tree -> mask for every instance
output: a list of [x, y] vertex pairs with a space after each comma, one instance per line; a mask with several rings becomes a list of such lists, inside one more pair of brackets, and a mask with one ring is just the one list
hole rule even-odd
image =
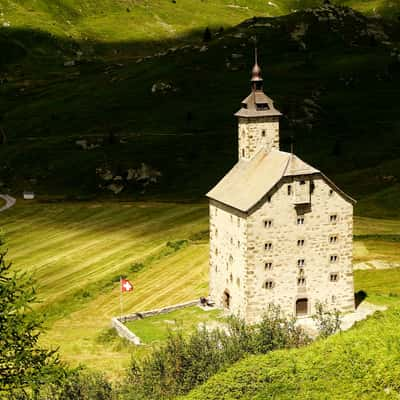
[[208, 26], [204, 31], [203, 36], [203, 42], [206, 43], [210, 41], [211, 41], [212, 37], [211, 31]]
[[24, 274], [10, 272], [11, 264], [6, 262], [4, 253], [0, 253], [0, 397], [12, 398], [18, 393], [26, 393], [35, 397], [42, 385], [59, 380], [64, 377], [65, 373], [55, 351], [41, 348], [38, 344], [42, 323], [37, 313], [32, 310], [31, 305], [35, 300], [35, 292], [32, 286], [32, 280]]

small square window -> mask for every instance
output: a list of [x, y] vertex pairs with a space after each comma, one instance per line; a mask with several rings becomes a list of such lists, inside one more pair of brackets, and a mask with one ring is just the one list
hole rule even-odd
[[293, 186], [289, 185], [287, 187], [287, 194], [290, 196], [292, 193], [292, 187]]
[[337, 243], [337, 241], [338, 239], [336, 235], [333, 235], [329, 237], [329, 242], [332, 244]]
[[337, 214], [334, 214], [330, 215], [330, 222], [336, 222], [337, 220]]
[[303, 180], [301, 182], [300, 180], [300, 185], [305, 185], [306, 182]]
[[330, 258], [330, 262], [333, 263], [337, 262], [338, 258], [338, 256], [336, 255], [331, 255]]
[[300, 247], [304, 246], [305, 240], [304, 239], [300, 239], [297, 241], [297, 245]]
[[275, 286], [274, 285], [273, 281], [269, 280], [265, 281], [264, 285], [263, 285], [265, 289], [271, 289]]
[[264, 130], [262, 130], [262, 137], [265, 137], [266, 133], [266, 131]]
[[272, 227], [272, 220], [265, 220], [264, 222], [264, 226], [265, 228], [269, 228]]
[[297, 218], [297, 225], [304, 225], [304, 216], [300, 216], [298, 217]]
[[267, 242], [266, 244], [265, 242], [265, 250], [271, 250], [272, 248], [272, 243], [271, 242]]
[[330, 276], [330, 281], [333, 282], [337, 282], [338, 280], [338, 273], [331, 273]]
[[303, 267], [305, 264], [305, 260], [303, 259], [298, 259], [297, 262], [297, 266], [299, 267]]
[[334, 192], [331, 188], [329, 191], [329, 196], [333, 196]]
[[272, 262], [266, 262], [265, 265], [265, 270], [271, 270], [272, 268]]
[[303, 277], [299, 277], [297, 280], [298, 287], [299, 286], [305, 286], [306, 284], [306, 279]]

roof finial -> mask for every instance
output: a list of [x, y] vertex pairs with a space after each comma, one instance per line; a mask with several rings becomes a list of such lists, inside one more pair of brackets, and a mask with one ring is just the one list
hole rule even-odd
[[252, 70], [252, 82], [261, 81], [262, 81], [261, 73], [261, 69], [258, 64], [258, 50], [256, 46], [255, 49], [255, 63]]

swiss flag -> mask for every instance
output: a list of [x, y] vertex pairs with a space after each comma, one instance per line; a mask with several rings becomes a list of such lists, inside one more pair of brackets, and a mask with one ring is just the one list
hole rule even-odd
[[129, 280], [125, 279], [121, 279], [121, 292], [126, 292], [133, 291], [133, 286], [131, 282]]

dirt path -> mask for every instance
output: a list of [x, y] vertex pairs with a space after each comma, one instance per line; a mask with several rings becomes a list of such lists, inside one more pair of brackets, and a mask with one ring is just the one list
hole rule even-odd
[[4, 211], [12, 207], [16, 203], [16, 199], [8, 195], [4, 195], [0, 194], [0, 198], [4, 200], [5, 200], [6, 204], [4, 206], [0, 207], [0, 212]]

